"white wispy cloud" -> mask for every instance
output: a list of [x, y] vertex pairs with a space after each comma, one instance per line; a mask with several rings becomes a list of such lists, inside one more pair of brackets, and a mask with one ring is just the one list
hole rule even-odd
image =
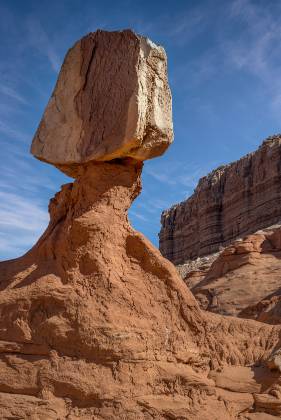
[[165, 168], [159, 168], [156, 163], [153, 167], [145, 168], [145, 173], [153, 178], [157, 181], [166, 185], [172, 186], [187, 187], [190, 189], [194, 189], [197, 184], [199, 179], [220, 163], [218, 162], [207, 162], [203, 164], [199, 164], [191, 162], [183, 162], [180, 161], [176, 162], [171, 162], [170, 164], [166, 164]]
[[[2, 83], [0, 86], [0, 131], [3, 135], [0, 141], [3, 141], [4, 136], [9, 138], [25, 142], [31, 139], [26, 132], [18, 125], [18, 115], [24, 116], [24, 110], [28, 104], [28, 102], [16, 89], [11, 83]], [[8, 79], [7, 75], [5, 78]]]
[[186, 187], [194, 189], [196, 186], [200, 178], [206, 174], [204, 168], [200, 167], [194, 167], [191, 172], [187, 171], [186, 173], [179, 174], [177, 178], [177, 182], [182, 185]]
[[13, 87], [4, 85], [3, 85], [1, 86], [0, 87], [0, 92], [10, 98], [22, 104], [27, 105], [28, 103], [26, 99], [16, 91]]
[[51, 175], [52, 167], [44, 166], [38, 169], [37, 163], [32, 161], [27, 154], [21, 149], [20, 145], [5, 144], [5, 155], [11, 157], [1, 164], [0, 195], [0, 254], [6, 258], [4, 259], [19, 256], [32, 247], [47, 226], [49, 218], [47, 207], [48, 199], [57, 190], [57, 186]]
[[18, 180], [19, 172], [21, 175], [21, 191], [26, 194], [29, 193], [37, 193], [43, 189], [47, 189], [53, 192], [57, 189], [54, 181], [47, 176], [43, 174], [39, 174], [29, 169], [28, 165], [15, 158], [14, 162], [18, 162], [18, 164], [15, 168], [8, 165], [3, 165], [2, 169], [5, 174], [4, 178], [0, 179], [0, 186], [3, 190], [12, 192], [18, 191], [19, 187]]
[[41, 227], [46, 226], [48, 219], [47, 212], [41, 208], [40, 204], [33, 199], [35, 198], [29, 199], [26, 198], [21, 195], [2, 191], [0, 191], [0, 227], [1, 231], [9, 227], [16, 229], [20, 234], [20, 231], [26, 231], [37, 232], [43, 228]]
[[25, 133], [20, 129], [19, 129], [11, 123], [9, 124], [5, 122], [0, 120], [0, 132], [10, 138], [22, 141], [28, 141], [31, 137]]
[[139, 202], [136, 203], [136, 207], [143, 210], [145, 213], [154, 214], [154, 213], [158, 213], [168, 207], [169, 207], [170, 203], [168, 200], [164, 200], [158, 197], [154, 197], [154, 199], [152, 200], [144, 194], [143, 195], [143, 200]]
[[172, 178], [171, 177], [169, 172], [165, 173], [156, 169], [152, 168], [145, 168], [145, 173], [151, 176], [157, 181], [170, 185], [174, 185], [176, 184], [176, 180]]
[[240, 33], [232, 39], [225, 40], [222, 44], [222, 49], [227, 63], [231, 64], [238, 70], [247, 72], [262, 82], [265, 88], [273, 110], [278, 111], [278, 118], [280, 115], [280, 102], [281, 92], [280, 69], [281, 41], [281, 33], [280, 29], [281, 21], [281, 5], [277, 14], [273, 12], [271, 8], [267, 8], [263, 3], [259, 3], [249, 0], [236, 0], [231, 4], [230, 11], [230, 19], [235, 23], [239, 23], [242, 27]]
[[140, 220], [144, 222], [148, 222], [149, 221], [147, 217], [146, 217], [141, 213], [139, 211], [131, 210], [129, 212], [130, 216], [133, 216]]
[[9, 232], [9, 235], [5, 232], [0, 232], [0, 254], [5, 256], [5, 259], [15, 258], [23, 254], [27, 250], [27, 246], [31, 244], [31, 245], [35, 243], [37, 238], [36, 233], [26, 232], [20, 232], [20, 236], [15, 230], [14, 233]]
[[[193, 40], [197, 36], [205, 29], [206, 24], [208, 15], [205, 8], [199, 7], [192, 8], [188, 7], [187, 9], [173, 19], [173, 24], [170, 20], [166, 22], [166, 36], [168, 36], [174, 45], [182, 46]], [[178, 22], [175, 26], [174, 21]]]
[[226, 43], [226, 46], [229, 50], [229, 58], [237, 68], [241, 69], [245, 68], [262, 78], [270, 72], [274, 63], [270, 58], [272, 54], [272, 48], [275, 43], [279, 51], [281, 47], [277, 44], [281, 40], [280, 23], [279, 19], [271, 15], [264, 7], [261, 9], [251, 1], [245, 0], [236, 0], [232, 5], [232, 18], [239, 21], [243, 25], [242, 36]]
[[41, 54], [46, 56], [54, 72], [58, 73], [61, 65], [61, 61], [47, 33], [44, 29], [42, 25], [39, 20], [31, 16], [27, 21], [27, 26], [29, 37], [30, 44], [40, 52]]
[[[217, 81], [220, 73], [224, 78], [233, 74], [236, 81], [239, 71], [244, 76], [251, 77], [258, 96], [258, 88], [261, 96], [266, 98], [266, 102], [273, 116], [280, 118], [281, 106], [281, 90], [280, 67], [281, 45], [281, 3], [276, 2], [274, 7], [269, 7], [264, 3], [251, 0], [236, 0], [225, 3], [224, 7], [217, 9], [218, 18], [222, 21], [222, 25], [212, 28], [211, 32], [213, 41], [207, 44], [187, 61], [183, 60], [178, 64], [176, 72], [172, 79], [177, 84], [188, 94], [187, 104], [196, 108], [204, 106], [206, 110], [200, 108], [200, 113], [206, 115], [205, 110], [211, 115], [213, 106], [212, 100], [205, 97], [201, 100], [202, 106], [198, 98], [194, 98], [189, 94], [192, 89], [197, 92], [204, 83], [212, 83], [213, 78]], [[211, 11], [202, 17], [204, 24], [194, 18], [194, 25], [196, 30], [204, 31], [209, 27], [212, 16]], [[215, 117], [215, 111], [210, 117]], [[198, 9], [198, 16], [200, 16], [200, 9]], [[183, 84], [183, 80], [188, 81]]]
[[0, 194], [0, 253], [6, 257], [4, 258], [19, 256], [28, 250], [36, 241], [47, 225], [48, 221], [48, 214], [46, 210], [42, 208], [41, 203], [33, 199], [27, 198], [20, 194], [12, 193], [1, 191]]

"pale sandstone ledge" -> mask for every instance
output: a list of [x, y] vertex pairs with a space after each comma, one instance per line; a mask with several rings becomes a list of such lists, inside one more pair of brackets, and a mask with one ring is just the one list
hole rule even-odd
[[171, 96], [167, 76], [167, 59], [165, 51], [162, 47], [155, 44], [147, 38], [140, 36], [129, 30], [109, 32], [99, 30], [82, 38], [67, 53], [54, 90], [32, 142], [31, 153], [36, 157], [57, 166], [69, 174], [75, 176], [71, 166], [91, 161], [108, 161], [113, 159], [130, 157], [140, 161], [161, 155], [173, 140], [173, 131], [171, 107]]

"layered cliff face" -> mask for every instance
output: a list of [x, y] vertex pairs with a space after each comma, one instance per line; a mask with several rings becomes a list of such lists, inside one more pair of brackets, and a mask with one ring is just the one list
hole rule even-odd
[[181, 264], [191, 259], [217, 252], [221, 247], [230, 244], [235, 239], [269, 226], [279, 222], [281, 218], [281, 135], [269, 137], [256, 152], [252, 153], [233, 163], [219, 168], [200, 180], [192, 196], [183, 202], [162, 213], [161, 221], [162, 225], [161, 231], [159, 236], [161, 253], [175, 264]]
[[[172, 264], [139, 233], [130, 226], [127, 215], [128, 209], [141, 188], [141, 174], [143, 163], [131, 156], [132, 149], [125, 147], [119, 150], [123, 158], [106, 161], [92, 159], [83, 163], [79, 154], [75, 162], [64, 162], [62, 169], [76, 178], [74, 182], [64, 186], [49, 203], [50, 221], [48, 228], [35, 246], [23, 257], [0, 264], [0, 418], [7, 419], [122, 419], [126, 420], [157, 419], [216, 420], [239, 419], [263, 419], [281, 415], [281, 366], [279, 353], [281, 328], [247, 320], [222, 316], [202, 311]], [[58, 166], [53, 145], [47, 136], [41, 139], [52, 152], [51, 157], [54, 165]], [[54, 116], [48, 114], [47, 121], [53, 121], [58, 112], [54, 109]], [[64, 104], [67, 108], [74, 100], [69, 96]], [[154, 154], [154, 146], [152, 138], [148, 149]], [[112, 37], [105, 33], [104, 37], [110, 44]], [[124, 128], [124, 121], [120, 121], [119, 134]], [[96, 141], [94, 137], [90, 141], [95, 149]], [[148, 146], [144, 141], [143, 146], [146, 153]], [[79, 145], [80, 137], [73, 140]], [[138, 157], [148, 156], [139, 152]], [[107, 159], [106, 147], [103, 159]]]

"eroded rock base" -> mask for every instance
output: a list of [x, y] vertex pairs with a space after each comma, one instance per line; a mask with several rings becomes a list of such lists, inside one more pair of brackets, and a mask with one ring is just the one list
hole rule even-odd
[[220, 316], [202, 311], [173, 266], [139, 233], [132, 229], [127, 219], [127, 210], [141, 189], [140, 177], [142, 165], [132, 160], [96, 164], [91, 163], [77, 168], [77, 179], [74, 183], [65, 185], [50, 203], [50, 222], [46, 231], [35, 246], [21, 258], [0, 263], [0, 418], [47, 419], [222, 419], [263, 419], [281, 415], [280, 375], [278, 369], [270, 371], [265, 362], [272, 352], [280, 347], [280, 328], [252, 321]]

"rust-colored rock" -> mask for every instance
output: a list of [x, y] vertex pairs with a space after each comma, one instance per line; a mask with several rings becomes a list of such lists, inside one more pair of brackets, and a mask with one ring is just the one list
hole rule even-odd
[[250, 419], [257, 410], [266, 416], [280, 414], [280, 372], [266, 364], [280, 346], [280, 327], [268, 325], [254, 321], [228, 317], [202, 311], [172, 264], [139, 233], [129, 225], [127, 213], [132, 201], [140, 192], [142, 163], [134, 159], [120, 159], [109, 162], [92, 162], [76, 165], [75, 182], [65, 185], [49, 204], [50, 222], [48, 228], [35, 246], [24, 257], [0, 263], [0, 419], [109, 419], [139, 420], [158, 419], [205, 420]]
[[[21, 258], [0, 264], [1, 289], [0, 296], [0, 346], [1, 354], [0, 373], [0, 416], [20, 416], [27, 418], [37, 410], [42, 417], [87, 419], [91, 416], [108, 419], [116, 418], [135, 419], [180, 417], [184, 419], [212, 418], [215, 411], [218, 419], [237, 418], [237, 414], [253, 408], [253, 394], [260, 391], [260, 382], [242, 391], [243, 377], [239, 389], [213, 381], [221, 366], [251, 365], [266, 359], [279, 344], [280, 329], [251, 321], [224, 318], [214, 314], [203, 313], [172, 265], [143, 236], [132, 229], [128, 222], [127, 211], [132, 201], [140, 191], [141, 164], [133, 161], [84, 165], [75, 182], [64, 186], [50, 203], [50, 225], [34, 248]], [[271, 382], [262, 386], [263, 393], [279, 380], [279, 375], [265, 367]]]
[[280, 282], [281, 260], [281, 227], [274, 226], [244, 238], [227, 247], [214, 258], [210, 257], [212, 263], [210, 267], [207, 266], [206, 271], [196, 271], [188, 272], [183, 276], [203, 309], [222, 314], [254, 319], [271, 324], [281, 324], [281, 303]]
[[279, 222], [281, 218], [281, 135], [276, 135], [263, 142], [257, 151], [250, 154], [231, 164], [220, 167], [201, 179], [198, 184], [193, 195], [185, 201], [164, 212], [161, 219], [162, 226], [160, 234], [160, 249], [163, 255], [176, 264], [182, 264], [192, 259], [219, 251], [221, 246], [227, 246], [236, 239], [242, 237]]

